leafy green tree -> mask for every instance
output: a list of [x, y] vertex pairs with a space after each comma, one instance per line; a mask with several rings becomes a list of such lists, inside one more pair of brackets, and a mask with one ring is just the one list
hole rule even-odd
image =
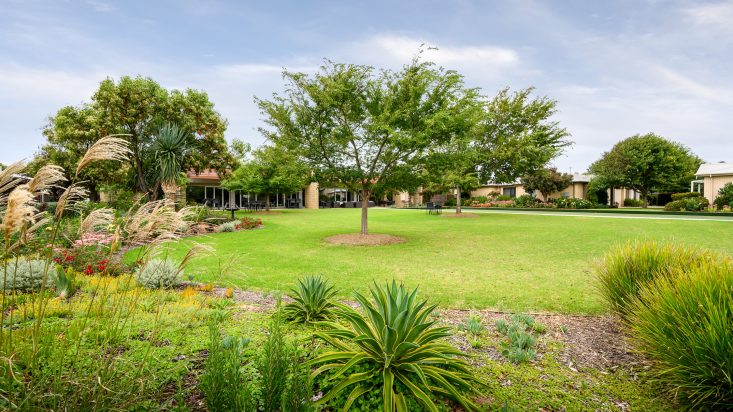
[[559, 155], [571, 144], [567, 130], [559, 126], [558, 122], [550, 119], [557, 113], [557, 102], [546, 97], [533, 98], [531, 95], [534, 89], [528, 88], [510, 94], [508, 88], [502, 90], [485, 104], [483, 114], [479, 122], [474, 145], [478, 155], [478, 173], [481, 181], [502, 183], [513, 182], [520, 177], [545, 166], [550, 161]]
[[[74, 171], [81, 158], [94, 143], [105, 135], [100, 125], [98, 114], [92, 106], [86, 104], [78, 107], [68, 106], [61, 108], [43, 129], [43, 133], [47, 140], [28, 167], [29, 173], [34, 173], [42, 166], [46, 164], [54, 164], [62, 167], [67, 174]], [[99, 188], [103, 185], [126, 185], [128, 181], [129, 166], [124, 165], [120, 167], [120, 162], [103, 161], [94, 163], [83, 169], [78, 179], [83, 182], [89, 192], [91, 200], [95, 201], [99, 199]], [[66, 176], [70, 181], [72, 176]]]
[[476, 151], [470, 147], [470, 142], [465, 139], [455, 139], [448, 144], [439, 148], [428, 157], [424, 174], [423, 190], [433, 193], [442, 193], [450, 191], [456, 191], [456, 214], [462, 213], [461, 206], [461, 193], [479, 188], [480, 184], [478, 179]]
[[175, 123], [186, 136], [185, 143], [188, 150], [181, 163], [181, 169], [199, 171], [210, 168], [226, 175], [234, 161], [224, 138], [227, 123], [215, 109], [205, 92], [188, 89], [184, 91], [168, 91], [150, 78], [124, 76], [117, 81], [107, 79], [101, 82], [90, 103], [77, 107], [64, 107], [52, 117], [44, 131], [49, 143], [41, 149], [41, 156], [64, 167], [80, 157], [88, 147], [102, 136], [120, 133], [129, 142], [132, 153], [128, 168], [121, 169], [90, 170], [88, 178], [89, 184], [108, 183], [112, 180], [129, 182], [129, 187], [146, 194], [152, 199], [156, 197], [162, 182], [159, 177], [157, 163], [153, 147], [157, 135], [162, 125], [168, 122]]
[[525, 190], [532, 191], [538, 191], [543, 195], [544, 201], [548, 201], [551, 194], [562, 190], [571, 185], [573, 180], [572, 175], [558, 172], [556, 167], [552, 167], [548, 168], [543, 168], [529, 173], [522, 177], [521, 180]]
[[589, 167], [589, 172], [593, 174], [608, 187], [623, 187], [639, 191], [645, 207], [647, 207], [649, 195], [654, 191], [685, 191], [702, 160], [692, 153], [684, 146], [651, 133], [643, 135], [635, 135], [625, 139], [616, 144], [609, 152], [605, 152], [601, 157]]
[[718, 196], [715, 198], [714, 203], [718, 209], [722, 209], [725, 205], [733, 206], [733, 183], [726, 183], [718, 192]]
[[253, 152], [253, 158], [236, 169], [229, 178], [224, 181], [224, 186], [230, 190], [240, 190], [264, 195], [266, 211], [270, 211], [270, 195], [274, 193], [292, 193], [300, 190], [306, 185], [309, 175], [309, 167], [291, 151], [279, 146], [263, 146]]
[[262, 130], [266, 137], [277, 144], [298, 150], [314, 171], [319, 181], [336, 183], [359, 193], [362, 201], [361, 234], [368, 235], [368, 201], [373, 194], [414, 187], [425, 157], [430, 148], [449, 140], [456, 126], [455, 113], [460, 111], [464, 95], [463, 80], [457, 73], [443, 70], [416, 58], [399, 72], [387, 71], [376, 72], [372, 67], [326, 62], [315, 75], [285, 72], [284, 77], [288, 84], [284, 95], [275, 95], [269, 100], [258, 100], [258, 104], [270, 128]]

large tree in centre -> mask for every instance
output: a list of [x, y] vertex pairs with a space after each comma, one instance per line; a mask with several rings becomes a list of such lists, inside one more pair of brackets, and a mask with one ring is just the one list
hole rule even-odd
[[656, 135], [652, 133], [641, 135], [635, 135], [625, 139], [616, 144], [609, 152], [605, 152], [600, 158], [589, 167], [589, 172], [594, 174], [599, 183], [606, 187], [623, 187], [639, 191], [645, 207], [648, 207], [648, 196], [654, 191], [681, 191], [688, 190], [689, 184], [702, 161], [685, 146]]
[[313, 75], [284, 72], [287, 86], [284, 94], [258, 102], [269, 128], [262, 130], [267, 138], [276, 144], [297, 150], [312, 168], [319, 181], [337, 183], [359, 193], [362, 201], [361, 234], [368, 235], [368, 201], [373, 193], [412, 187], [428, 149], [450, 139], [456, 126], [456, 113], [460, 111], [464, 93], [462, 77], [456, 73], [438, 68], [430, 63], [416, 59], [399, 71], [377, 71], [367, 66], [327, 62]]

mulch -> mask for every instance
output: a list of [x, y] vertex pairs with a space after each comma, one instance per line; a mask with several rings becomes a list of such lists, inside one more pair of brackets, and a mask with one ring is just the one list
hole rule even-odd
[[[571, 315], [547, 313], [529, 313], [536, 321], [543, 324], [547, 330], [537, 341], [540, 348], [544, 346], [550, 341], [561, 342], [563, 346], [558, 359], [572, 371], [582, 368], [592, 368], [602, 371], [610, 371], [618, 369], [628, 370], [646, 366], [646, 362], [632, 351], [621, 329], [620, 321], [613, 315]], [[511, 313], [490, 310], [439, 309], [439, 323], [456, 327], [465, 321], [470, 314], [479, 314], [490, 333], [494, 331], [494, 325], [497, 320], [510, 317]], [[275, 310], [276, 298], [272, 295], [254, 291], [234, 290], [234, 299], [239, 303], [238, 310], [253, 312], [270, 312]], [[464, 335], [455, 334], [451, 342], [466, 352], [473, 351]], [[492, 359], [499, 360], [505, 359], [497, 350], [488, 346], [481, 349]], [[226, 288], [215, 288], [212, 293], [224, 297]], [[351, 300], [340, 302], [356, 308], [359, 304]], [[282, 294], [282, 303], [288, 303], [291, 299]]]
[[481, 216], [479, 215], [474, 213], [470, 213], [462, 212], [460, 214], [454, 213], [445, 213], [441, 214], [442, 217], [457, 218], [477, 218]]
[[383, 234], [370, 234], [366, 235], [358, 234], [341, 234], [328, 237], [324, 239], [328, 243], [340, 245], [363, 246], [376, 246], [393, 244], [406, 242], [406, 239], [401, 237]]

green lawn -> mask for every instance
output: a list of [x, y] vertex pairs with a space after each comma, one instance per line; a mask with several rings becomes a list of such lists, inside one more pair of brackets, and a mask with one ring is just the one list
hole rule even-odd
[[[353, 288], [364, 291], [373, 281], [401, 280], [410, 286], [420, 285], [423, 295], [444, 306], [463, 308], [490, 308], [521, 311], [547, 311], [569, 313], [604, 313], [604, 307], [595, 289], [592, 264], [610, 245], [630, 239], [659, 239], [697, 245], [733, 254], [733, 221], [702, 221], [627, 219], [617, 218], [486, 213], [475, 219], [458, 219], [427, 215], [421, 210], [370, 209], [370, 232], [399, 235], [407, 239], [406, 243], [373, 247], [338, 246], [326, 244], [322, 238], [335, 234], [357, 232], [359, 225], [359, 209], [288, 211], [280, 215], [261, 216], [266, 227], [258, 230], [224, 233], [182, 240], [170, 246], [171, 257], [181, 258], [192, 241], [211, 245], [215, 251], [193, 261], [186, 272], [198, 281], [234, 285], [245, 288], [268, 290], [287, 290], [300, 277], [307, 274], [321, 274], [333, 280], [346, 297]], [[220, 275], [220, 268], [226, 265], [233, 255], [237, 257], [241, 271], [226, 270]]]

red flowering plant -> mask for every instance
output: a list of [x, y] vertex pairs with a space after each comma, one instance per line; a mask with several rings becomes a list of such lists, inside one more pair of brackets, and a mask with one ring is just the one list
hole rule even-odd
[[89, 233], [84, 233], [81, 238], [71, 242], [71, 246], [67, 248], [55, 248], [54, 251], [53, 261], [64, 269], [71, 268], [75, 271], [90, 275], [95, 274], [115, 274], [122, 270], [121, 264], [118, 259], [114, 259], [111, 249], [115, 239], [115, 235], [102, 232], [91, 232]]
[[262, 219], [256, 219], [248, 217], [243, 217], [240, 222], [236, 225], [236, 230], [242, 230], [255, 229], [263, 226]]

